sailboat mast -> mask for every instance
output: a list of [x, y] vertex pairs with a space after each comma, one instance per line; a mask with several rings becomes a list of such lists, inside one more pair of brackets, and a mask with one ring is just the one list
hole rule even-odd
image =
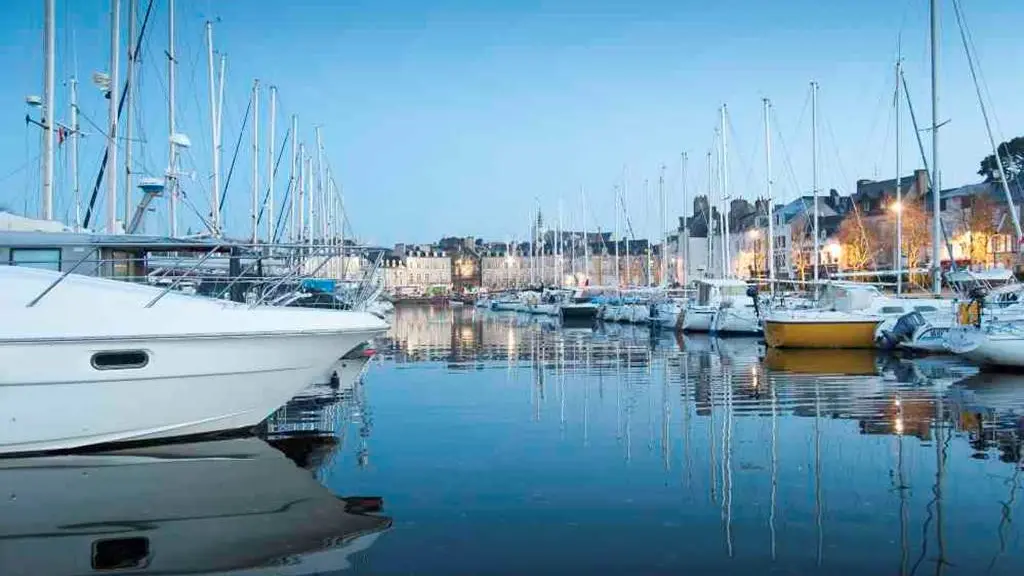
[[266, 239], [268, 243], [273, 243], [275, 225], [274, 212], [275, 140], [277, 92], [276, 86], [270, 86], [269, 90], [270, 94], [269, 122], [267, 146], [267, 183], [268, 187], [267, 200], [267, 204], [265, 212], [265, 217], [267, 221], [267, 234]]
[[[174, 137], [176, 132], [175, 105], [176, 84], [175, 79], [176, 66], [175, 45], [175, 0], [168, 0], [168, 47], [167, 51], [168, 65], [168, 136], [169, 140], [168, 153], [168, 166], [165, 189], [169, 202], [168, 216], [169, 220], [169, 230], [171, 237], [178, 237], [177, 208], [177, 148], [174, 142]], [[110, 104], [113, 108], [113, 97]]]
[[937, 296], [941, 291], [941, 258], [940, 247], [941, 225], [940, 217], [941, 207], [941, 175], [939, 166], [939, 147], [938, 74], [939, 8], [937, 0], [930, 0], [930, 39], [931, 73], [932, 125], [931, 129], [932, 143], [932, 169], [933, 173], [932, 184], [933, 214], [932, 247], [932, 269], [933, 291]]
[[136, 68], [135, 52], [137, 9], [137, 0], [128, 0], [128, 28], [126, 69], [125, 106], [125, 137], [124, 141], [125, 153], [124, 167], [125, 189], [123, 200], [123, 222], [126, 230], [131, 219], [133, 209], [132, 194], [133, 196], [132, 175], [133, 131], [134, 118], [135, 66]]
[[53, 127], [55, 88], [55, 0], [44, 0], [44, 83], [43, 106], [41, 112], [41, 121], [43, 133], [43, 151], [40, 217], [50, 221], [53, 217], [53, 192], [54, 132]]
[[211, 219], [213, 228], [216, 235], [220, 236], [220, 212], [219, 208], [220, 186], [220, 142], [218, 131], [217, 87], [215, 78], [212, 22], [207, 21], [205, 26], [206, 30], [207, 55], [210, 113], [212, 164]]
[[322, 241], [325, 235], [323, 206], [324, 188], [323, 155], [323, 147], [321, 136], [320, 126], [315, 126], [316, 152], [316, 182], [315, 195], [312, 199], [311, 206], [311, 224], [314, 236], [319, 232]]
[[258, 240], [259, 184], [259, 80], [255, 78], [252, 89], [253, 113], [252, 148], [252, 164], [251, 219], [252, 226], [251, 239], [251, 244], [256, 244]]
[[902, 223], [902, 189], [901, 166], [901, 122], [900, 107], [901, 85], [900, 81], [901, 73], [901, 57], [898, 53], [896, 65], [896, 93], [894, 101], [895, 109], [895, 138], [896, 198], [895, 202], [896, 218], [896, 242], [894, 248], [894, 263], [896, 275], [896, 289], [897, 295], [902, 294], [902, 250], [903, 246], [902, 237], [903, 228]]
[[665, 167], [663, 164], [660, 169], [659, 180], [659, 197], [660, 207], [661, 225], [660, 274], [659, 284], [663, 286], [667, 284], [667, 227], [666, 201], [664, 185], [664, 179]]
[[[117, 208], [117, 144], [118, 124], [117, 113], [119, 98], [119, 79], [118, 75], [119, 67], [120, 33], [120, 0], [111, 0], [111, 51], [110, 55], [108, 124], [107, 143], [107, 164], [106, 168], [107, 180], [107, 220], [106, 227], [108, 235], [116, 232]], [[50, 169], [52, 174], [52, 165]]]
[[713, 236], [712, 203], [713, 179], [712, 152], [709, 150], [707, 154], [707, 194], [706, 199], [707, 211], [705, 218], [707, 224], [706, 229], [706, 255], [707, 259], [706, 264], [706, 273], [710, 273], [713, 260]]
[[721, 108], [721, 177], [720, 181], [721, 191], [721, 232], [723, 277], [731, 277], [731, 268], [729, 244], [729, 231], [730, 201], [728, 195], [728, 145], [726, 121], [726, 107], [724, 103]]
[[72, 184], [75, 208], [75, 218], [74, 231], [80, 231], [81, 227], [81, 198], [79, 176], [79, 141], [80, 135], [79, 128], [77, 94], [78, 94], [78, 83], [77, 76], [73, 76], [70, 81], [70, 102], [71, 134], [71, 161]]
[[682, 205], [681, 210], [682, 220], [682, 233], [680, 236], [682, 244], [679, 252], [682, 258], [681, 267], [678, 269], [679, 273], [677, 280], [680, 285], [685, 285], [688, 279], [689, 253], [689, 229], [687, 213], [688, 208], [687, 185], [687, 168], [688, 156], [686, 152], [681, 153], [681, 194]]
[[615, 205], [614, 214], [614, 236], [615, 240], [614, 249], [614, 260], [615, 282], [616, 287], [620, 286], [621, 281], [619, 257], [619, 249], [620, 237], [619, 220], [620, 216], [619, 211], [620, 201], [618, 185], [614, 189], [615, 196], [614, 207]]
[[294, 244], [297, 239], [297, 233], [298, 227], [296, 223], [298, 218], [298, 213], [296, 209], [296, 197], [298, 193], [298, 145], [297, 122], [297, 115], [293, 114], [291, 117], [291, 161], [289, 181], [289, 200], [290, 208], [289, 219], [290, 223], [289, 230], [289, 241]]
[[767, 256], [766, 264], [769, 282], [769, 290], [773, 295], [775, 290], [775, 265], [773, 207], [774, 203], [773, 196], [773, 184], [771, 134], [770, 121], [771, 103], [768, 98], [763, 98], [764, 116], [765, 142], [766, 182], [767, 224], [766, 252]]
[[[300, 143], [298, 149], [298, 153], [295, 160], [296, 168], [296, 181], [297, 201], [293, 206], [293, 213], [296, 220], [295, 239], [299, 244], [304, 243], [305, 237], [305, 191], [306, 183], [304, 163], [305, 151], [305, 147], [304, 143]], [[297, 116], [292, 115], [293, 129], [297, 124]]]
[[817, 154], [818, 150], [817, 139], [818, 135], [817, 116], [817, 100], [818, 84], [812, 80], [811, 84], [812, 116], [812, 191], [813, 213], [813, 274], [815, 297], [817, 296], [818, 290], [820, 250], [818, 186], [818, 165]]

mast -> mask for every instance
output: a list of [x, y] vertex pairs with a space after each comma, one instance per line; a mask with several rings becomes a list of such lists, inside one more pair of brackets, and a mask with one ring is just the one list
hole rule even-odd
[[297, 115], [293, 114], [291, 117], [291, 160], [289, 180], [289, 200], [290, 204], [289, 221], [289, 241], [293, 244], [296, 240], [297, 223], [296, 201], [298, 177], [297, 167], [298, 153]]
[[900, 97], [901, 55], [898, 53], [896, 65], [896, 93], [894, 101], [895, 105], [895, 134], [896, 202], [896, 240], [894, 254], [894, 262], [896, 274], [896, 287], [897, 295], [902, 294], [902, 249], [903, 245], [902, 238], [902, 194], [900, 134], [901, 130], [900, 103]]
[[633, 225], [630, 221], [630, 211], [626, 208], [630, 202], [630, 184], [629, 179], [626, 174], [626, 168], [623, 166], [623, 216], [626, 226], [626, 287], [628, 288], [633, 282], [633, 270], [630, 255], [630, 233], [633, 229]]
[[939, 6], [937, 0], [930, 0], [930, 40], [931, 74], [932, 120], [931, 134], [932, 138], [932, 168], [933, 172], [932, 187], [933, 212], [932, 249], [932, 269], [933, 291], [937, 296], [941, 291], [941, 258], [940, 247], [941, 223], [940, 219], [941, 205], [940, 199], [941, 189], [941, 176], [939, 160], [939, 152], [938, 77]]
[[316, 154], [316, 168], [315, 191], [311, 198], [311, 212], [310, 219], [312, 230], [312, 235], [315, 236], [319, 230], [322, 241], [324, 235], [323, 228], [324, 216], [322, 206], [324, 194], [324, 186], [322, 154], [323, 150], [321, 135], [320, 126], [315, 126]]
[[679, 251], [682, 256], [682, 267], [679, 269], [680, 275], [678, 279], [680, 285], [685, 285], [688, 279], [689, 253], [689, 229], [687, 213], [688, 208], [687, 185], [687, 163], [688, 157], [686, 152], [681, 153], [681, 183], [682, 205], [681, 213], [683, 218], [681, 239], [682, 241], [682, 247]]
[[267, 206], [265, 212], [265, 216], [267, 220], [267, 242], [272, 243], [274, 239], [275, 220], [274, 215], [275, 145], [276, 106], [277, 92], [276, 86], [270, 86], [270, 99], [269, 120], [267, 154], [268, 155], [267, 170], [268, 187], [267, 200]]
[[219, 123], [217, 101], [217, 87], [215, 79], [212, 22], [206, 21], [206, 28], [209, 94], [212, 159], [212, 179], [211, 212], [212, 226], [216, 235], [220, 236], [220, 214], [219, 207], [220, 185], [220, 150]]
[[812, 187], [813, 209], [813, 274], [815, 299], [817, 299], [818, 290], [820, 250], [819, 225], [818, 187], [817, 140], [817, 98], [818, 84], [812, 80], [811, 84], [812, 98]]
[[306, 177], [305, 176], [306, 188], [306, 199], [307, 203], [306, 208], [307, 212], [306, 217], [306, 225], [305, 236], [308, 244], [313, 245], [314, 241], [315, 225], [313, 217], [314, 189], [313, 166], [313, 157], [307, 154], [305, 161]]
[[251, 243], [256, 244], [258, 240], [258, 219], [259, 197], [259, 79], [254, 79], [252, 90], [253, 112], [252, 147], [252, 174], [251, 207]]
[[664, 179], [665, 167], [663, 164], [660, 169], [659, 180], [659, 194], [661, 225], [660, 273], [659, 285], [664, 286], [667, 284], [667, 243], [668, 245], [667, 231], [666, 196], [665, 198]]
[[706, 237], [706, 274], [710, 273], [713, 260], [713, 234], [712, 207], [711, 198], [712, 198], [713, 184], [712, 151], [709, 150], [707, 154], [707, 203], [707, 212], [705, 219], [707, 223], [706, 230], [707, 230]]
[[168, 0], [168, 48], [167, 52], [168, 64], [168, 93], [169, 145], [168, 152], [169, 156], [166, 180], [166, 192], [169, 198], [169, 228], [171, 237], [178, 237], [177, 221], [177, 149], [174, 143], [174, 137], [176, 132], [175, 111], [175, 69], [176, 65], [175, 48], [175, 35], [174, 31], [175, 15], [174, 10], [175, 0]]
[[53, 125], [55, 89], [55, 0], [44, 0], [44, 85], [43, 106], [41, 112], [41, 123], [43, 131], [43, 151], [40, 217], [46, 220], [53, 220], [53, 190], [54, 134]]
[[81, 230], [81, 200], [78, 165], [79, 165], [79, 140], [80, 136], [79, 127], [77, 97], [78, 92], [77, 88], [78, 84], [77, 76], [73, 76], [70, 81], [70, 105], [71, 131], [71, 160], [72, 184], [75, 208], [75, 224], [73, 228], [76, 232]]
[[766, 241], [767, 253], [767, 264], [770, 294], [774, 294], [775, 288], [775, 260], [774, 243], [773, 200], [773, 182], [772, 165], [770, 119], [771, 103], [768, 98], [763, 98], [765, 138], [766, 162], [766, 191], [767, 213], [767, 236]]
[[126, 115], [124, 144], [125, 148], [125, 189], [123, 201], [123, 222], [126, 229], [131, 219], [133, 210], [132, 193], [132, 163], [133, 141], [134, 108], [133, 103], [134, 99], [135, 69], [136, 65], [135, 56], [136, 50], [135, 46], [137, 11], [137, 0], [128, 0], [128, 21], [127, 57], [125, 95], [125, 111]]
[[731, 277], [731, 272], [729, 248], [729, 217], [728, 178], [728, 150], [726, 120], [726, 107], [724, 103], [721, 108], [721, 154], [720, 163], [721, 177], [720, 181], [721, 201], [721, 209], [720, 218], [722, 223], [721, 230], [723, 278]]
[[619, 220], [620, 216], [618, 206], [620, 202], [619, 188], [615, 185], [614, 189], [615, 195], [615, 203], [616, 207], [614, 211], [615, 218], [614, 223], [615, 230], [614, 235], [615, 239], [614, 250], [614, 259], [615, 283], [616, 287], [619, 287], [621, 282], [619, 255], [619, 245], [620, 241]]
[[[111, 0], [111, 33], [110, 74], [107, 142], [108, 148], [106, 171], [107, 175], [107, 221], [106, 226], [108, 234], [114, 234], [116, 230], [117, 202], [117, 142], [118, 124], [117, 113], [119, 98], [118, 94], [119, 82], [118, 73], [119, 69], [120, 29], [120, 0]], [[48, 138], [52, 144], [52, 125], [51, 134]], [[52, 177], [52, 164], [49, 169]], [[49, 80], [52, 82], [52, 73]]]
[[583, 256], [584, 260], [583, 269], [584, 277], [585, 281], [589, 281], [590, 275], [589, 239], [588, 238], [586, 221], [587, 219], [586, 193], [582, 185], [581, 187], [582, 205], [583, 218], [582, 219], [583, 241]]
[[[298, 154], [295, 161], [297, 165], [297, 204], [293, 204], [293, 214], [296, 219], [296, 239], [300, 244], [305, 242], [305, 189], [306, 185], [305, 170], [304, 166], [305, 148], [304, 143], [300, 143], [298, 149]], [[293, 127], [295, 127], [297, 122], [297, 117], [292, 115]]]
[[562, 213], [562, 202], [559, 198], [558, 207], [558, 216], [555, 245], [554, 249], [555, 255], [555, 276], [554, 281], [560, 288], [562, 285], [562, 279], [564, 268], [562, 260], [562, 234], [563, 230]]

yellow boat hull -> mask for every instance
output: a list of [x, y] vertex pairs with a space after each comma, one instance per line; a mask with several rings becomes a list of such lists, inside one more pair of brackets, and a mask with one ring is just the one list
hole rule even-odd
[[875, 332], [880, 321], [875, 320], [803, 322], [791, 321], [766, 320], [763, 325], [766, 344], [773, 348], [851, 349], [875, 348]]

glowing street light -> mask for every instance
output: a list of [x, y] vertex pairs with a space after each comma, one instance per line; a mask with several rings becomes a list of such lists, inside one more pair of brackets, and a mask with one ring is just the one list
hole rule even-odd
[[897, 201], [894, 201], [890, 206], [890, 210], [894, 212], [895, 213], [900, 213], [902, 210], [902, 206], [901, 202]]

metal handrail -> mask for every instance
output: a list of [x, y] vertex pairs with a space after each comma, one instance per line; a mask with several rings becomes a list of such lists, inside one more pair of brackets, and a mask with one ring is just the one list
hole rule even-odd
[[188, 270], [184, 274], [180, 275], [158, 295], [145, 305], [144, 308], [151, 308], [169, 292], [175, 288], [188, 274], [196, 269], [214, 254], [221, 249], [222, 245], [218, 244], [208, 252]]
[[38, 295], [28, 303], [26, 307], [33, 307], [68, 276], [72, 273], [83, 263], [99, 250], [99, 248], [95, 246], [92, 250], [79, 260], [69, 269], [63, 273]]
[[[272, 293], [285, 282], [292, 279], [302, 267], [304, 260], [299, 259], [298, 267], [293, 271], [281, 278], [267, 289], [263, 293], [255, 302], [250, 305], [250, 308], [260, 305]], [[330, 261], [330, 258], [326, 258], [311, 272], [306, 275], [312, 277]], [[307, 256], [310, 257], [315, 257], [316, 253]]]

